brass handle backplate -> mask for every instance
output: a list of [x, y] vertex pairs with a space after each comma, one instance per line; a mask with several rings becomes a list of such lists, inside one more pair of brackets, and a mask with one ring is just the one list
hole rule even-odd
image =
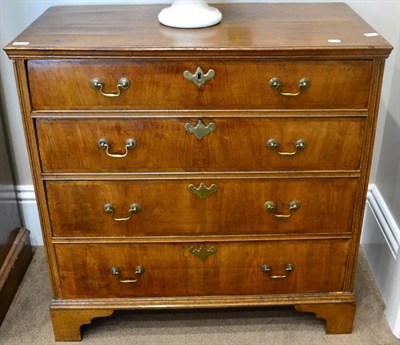
[[124, 217], [118, 218], [114, 216], [115, 209], [112, 203], [105, 203], [103, 207], [105, 213], [106, 213], [111, 215], [113, 220], [117, 222], [126, 221], [130, 220], [132, 216], [132, 214], [137, 213], [140, 211], [140, 205], [136, 203], [131, 204], [128, 211], [129, 215], [128, 217]]
[[272, 270], [270, 265], [266, 264], [262, 265], [261, 268], [262, 272], [267, 273], [270, 278], [273, 279], [279, 279], [288, 278], [286, 277], [290, 274], [289, 273], [295, 270], [295, 265], [291, 263], [289, 263], [285, 265], [285, 270], [286, 274], [284, 275], [272, 275], [271, 270]]
[[215, 246], [212, 246], [208, 249], [206, 249], [204, 245], [201, 245], [201, 247], [197, 249], [198, 248], [191, 247], [189, 248], [189, 252], [193, 255], [199, 258], [203, 261], [205, 261], [208, 257], [209, 256], [216, 253], [217, 249]]
[[193, 82], [195, 84], [200, 88], [209, 80], [212, 79], [215, 75], [215, 71], [211, 68], [205, 75], [204, 73], [200, 67], [199, 66], [194, 74], [187, 70], [186, 69], [183, 73], [184, 78], [188, 80]]
[[200, 141], [205, 135], [209, 134], [215, 130], [216, 126], [214, 122], [210, 122], [206, 127], [202, 121], [203, 120], [198, 120], [197, 124], [194, 126], [190, 123], [186, 123], [184, 127], [185, 127], [186, 131], [192, 134], [194, 134]]
[[122, 158], [127, 156], [129, 151], [129, 150], [133, 150], [136, 146], [137, 144], [136, 140], [131, 138], [126, 140], [125, 143], [125, 152], [121, 154], [114, 153], [110, 153], [109, 150], [111, 145], [108, 143], [107, 139], [103, 138], [101, 138], [98, 142], [98, 147], [101, 149], [106, 151], [106, 153], [109, 157], [116, 158]]
[[298, 139], [295, 143], [295, 151], [289, 152], [284, 152], [278, 151], [279, 145], [279, 144], [276, 139], [275, 139], [272, 138], [267, 141], [266, 145], [270, 150], [274, 150], [277, 154], [284, 156], [292, 156], [296, 154], [299, 150], [303, 150], [305, 149], [307, 145], [307, 141], [304, 139]]
[[275, 217], [280, 218], [288, 218], [292, 216], [292, 212], [297, 210], [300, 208], [301, 204], [299, 201], [291, 201], [288, 206], [289, 210], [289, 214], [279, 214], [275, 212], [276, 210], [276, 204], [272, 201], [266, 201], [264, 205], [264, 209], [267, 211], [272, 212]]
[[281, 81], [278, 77], [274, 77], [270, 79], [269, 84], [272, 89], [276, 89], [281, 95], [290, 97], [297, 96], [301, 93], [301, 91], [306, 89], [310, 86], [310, 82], [307, 78], [303, 78], [299, 80], [298, 85], [298, 91], [294, 93], [281, 91], [282, 86], [283, 86]]
[[188, 190], [192, 193], [198, 196], [199, 198], [204, 199], [205, 199], [210, 195], [216, 192], [217, 190], [217, 186], [214, 184], [213, 183], [210, 187], [206, 187], [205, 183], [203, 182], [201, 182], [199, 186], [200, 187], [196, 187], [192, 184], [191, 183], [188, 187]]
[[129, 79], [127, 78], [121, 78], [118, 82], [117, 87], [116, 85], [117, 91], [113, 92], [104, 92], [103, 90], [104, 86], [104, 82], [99, 78], [93, 78], [91, 81], [91, 85], [93, 89], [98, 90], [99, 90], [102, 95], [106, 97], [116, 97], [120, 96], [121, 92], [121, 90], [126, 90], [130, 87], [131, 83]]
[[[139, 277], [136, 279], [120, 279], [121, 270], [117, 267], [113, 267], [110, 269], [110, 273], [113, 275], [117, 276], [118, 281], [121, 283], [126, 284], [130, 284], [138, 282], [139, 278]], [[135, 269], [134, 273], [137, 277], [138, 276], [144, 273], [144, 267], [142, 266], [136, 266]]]

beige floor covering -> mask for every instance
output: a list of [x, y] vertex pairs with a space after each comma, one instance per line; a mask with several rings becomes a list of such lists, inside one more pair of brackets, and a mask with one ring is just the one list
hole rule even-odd
[[[95, 319], [90, 326], [84, 326], [82, 344], [111, 345], [123, 345], [127, 344], [144, 345], [223, 345], [227, 344], [234, 345], [354, 345], [400, 345], [400, 340], [395, 338], [389, 329], [384, 313], [384, 306], [365, 257], [361, 254], [356, 280], [357, 309], [353, 333], [349, 335], [326, 335], [324, 331], [324, 322], [307, 313], [299, 313], [290, 308], [259, 308], [208, 310], [117, 312], [109, 318]], [[40, 345], [55, 344], [48, 310], [51, 294], [43, 248], [38, 248], [10, 309], [0, 329], [0, 345]]]

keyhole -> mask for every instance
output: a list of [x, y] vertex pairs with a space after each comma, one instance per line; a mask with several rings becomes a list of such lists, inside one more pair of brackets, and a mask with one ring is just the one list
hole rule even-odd
[[198, 72], [197, 75], [198, 80], [200, 80], [202, 77], [201, 72]]

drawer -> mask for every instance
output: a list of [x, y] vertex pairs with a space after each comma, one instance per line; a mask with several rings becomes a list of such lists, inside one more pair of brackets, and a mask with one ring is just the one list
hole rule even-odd
[[54, 236], [69, 237], [124, 236], [216, 235], [239, 234], [269, 234], [346, 233], [351, 231], [357, 187], [357, 178], [294, 179], [209, 179], [188, 178], [164, 180], [146, 179], [135, 181], [78, 181], [74, 182], [48, 181], [46, 185], [51, 222]]
[[[136, 60], [28, 60], [28, 76], [33, 108], [38, 110], [59, 109], [130, 109], [134, 110], [187, 109], [367, 109], [372, 72], [372, 60], [354, 60], [270, 61], [258, 59], [250, 60], [236, 59], [229, 60]], [[194, 82], [183, 77], [185, 72], [193, 74], [196, 80], [205, 78], [210, 69], [214, 70], [214, 77], [207, 81], [200, 87]], [[91, 86], [93, 79], [101, 79], [102, 90], [98, 90]], [[309, 80], [309, 87], [305, 89], [298, 89], [304, 79]], [[129, 79], [129, 87], [123, 90], [128, 83], [120, 78]], [[278, 89], [270, 86], [270, 81], [274, 86], [281, 85]], [[299, 92], [298, 96], [294, 97], [285, 94], [295, 94]], [[120, 91], [119, 97], [109, 97], [116, 95]], [[200, 67], [203, 73], [196, 70]]]
[[[355, 118], [266, 119], [258, 118], [197, 118], [175, 119], [139, 118], [141, 119], [37, 119], [36, 125], [42, 168], [44, 172], [76, 172], [144, 172], [167, 171], [240, 171], [325, 170], [355, 170], [359, 169], [365, 126], [365, 119]], [[126, 148], [128, 140], [134, 140], [134, 148], [130, 149]], [[101, 139], [109, 146], [98, 146]]]
[[[208, 295], [238, 295], [333, 292], [342, 290], [349, 244], [346, 240], [315, 240], [307, 241], [237, 242], [205, 243], [134, 244], [59, 244], [55, 245], [63, 298], [151, 297], [162, 297]], [[285, 278], [276, 278], [287, 275]]]

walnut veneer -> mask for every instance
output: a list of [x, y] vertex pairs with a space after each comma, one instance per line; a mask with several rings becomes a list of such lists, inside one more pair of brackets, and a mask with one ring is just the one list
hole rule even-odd
[[344, 4], [227, 4], [218, 6], [225, 17], [220, 25], [197, 30], [175, 29], [162, 26], [156, 19], [161, 6], [88, 6], [51, 8], [5, 48], [14, 65], [31, 165], [54, 294], [51, 309], [55, 338], [60, 341], [81, 339], [80, 327], [95, 318], [111, 315], [114, 310], [292, 305], [299, 311], [311, 312], [326, 320], [328, 333], [351, 333], [355, 309], [353, 285], [384, 63], [392, 47], [378, 35], [364, 35], [375, 31]]

